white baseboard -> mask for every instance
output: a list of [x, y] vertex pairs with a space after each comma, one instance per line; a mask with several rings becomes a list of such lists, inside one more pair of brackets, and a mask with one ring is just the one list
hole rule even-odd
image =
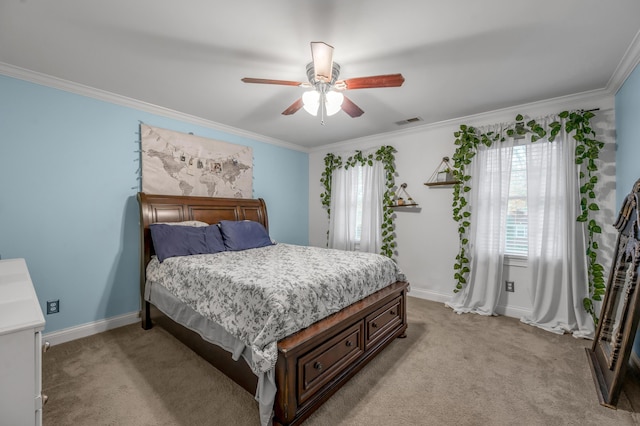
[[[140, 319], [140, 311], [80, 325], [44, 334], [42, 339], [47, 341], [53, 346], [85, 337], [120, 327], [138, 322]], [[444, 303], [450, 300], [452, 294], [438, 292], [412, 287], [408, 295], [414, 297]], [[511, 306], [498, 306], [496, 310], [498, 314], [515, 318], [519, 318], [530, 314], [530, 311], [519, 307]], [[633, 352], [631, 360], [635, 362], [636, 369], [640, 372], [640, 358]]]
[[52, 346], [96, 334], [140, 321], [140, 311], [130, 313], [72, 327], [48, 333], [43, 333], [43, 341], [47, 341]]
[[532, 313], [532, 311], [521, 307], [515, 306], [508, 306], [498, 305], [496, 308], [496, 313], [504, 316], [511, 317], [519, 319], [525, 316], [530, 316]]
[[[454, 293], [441, 293], [423, 289], [412, 286], [408, 295], [419, 298], [444, 303], [449, 302], [453, 294]], [[500, 315], [511, 317], [519, 319], [524, 316], [530, 315], [531, 311], [525, 308], [514, 306], [504, 306], [500, 305], [496, 307], [496, 313]]]
[[454, 293], [441, 293], [429, 290], [422, 289], [411, 286], [408, 296], [411, 296], [423, 299], [439, 302], [445, 303], [445, 302], [449, 301], [453, 294]]

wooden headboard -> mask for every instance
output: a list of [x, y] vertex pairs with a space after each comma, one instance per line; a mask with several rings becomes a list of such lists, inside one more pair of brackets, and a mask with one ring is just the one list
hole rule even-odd
[[146, 267], [154, 252], [149, 225], [158, 222], [177, 222], [191, 220], [196, 220], [214, 224], [222, 220], [251, 220], [261, 223], [268, 231], [268, 221], [266, 205], [263, 199], [221, 198], [186, 196], [156, 195], [139, 192], [137, 196], [139, 202], [140, 212], [140, 282], [141, 294], [144, 294], [144, 288], [146, 280]]

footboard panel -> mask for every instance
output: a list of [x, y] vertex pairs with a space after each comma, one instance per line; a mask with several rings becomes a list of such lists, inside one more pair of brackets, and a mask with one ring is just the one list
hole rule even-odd
[[296, 425], [302, 422], [396, 337], [404, 337], [407, 328], [406, 311], [406, 296], [408, 284], [404, 282], [397, 282], [353, 305], [301, 331], [282, 340], [278, 344], [279, 353], [276, 371], [276, 378], [278, 390], [274, 410], [274, 425]]

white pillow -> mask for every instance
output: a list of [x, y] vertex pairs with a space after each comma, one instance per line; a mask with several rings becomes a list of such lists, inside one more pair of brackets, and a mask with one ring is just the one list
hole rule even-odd
[[189, 220], [191, 221], [171, 222], [156, 222], [160, 224], [173, 225], [184, 226], [201, 227], [205, 227], [210, 225], [206, 222], [194, 220]]

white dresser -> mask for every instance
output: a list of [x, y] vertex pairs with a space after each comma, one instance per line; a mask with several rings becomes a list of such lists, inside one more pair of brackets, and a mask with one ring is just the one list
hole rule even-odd
[[27, 425], [41, 425], [42, 421], [42, 362], [41, 335], [45, 321], [24, 259], [0, 260], [0, 426]]

